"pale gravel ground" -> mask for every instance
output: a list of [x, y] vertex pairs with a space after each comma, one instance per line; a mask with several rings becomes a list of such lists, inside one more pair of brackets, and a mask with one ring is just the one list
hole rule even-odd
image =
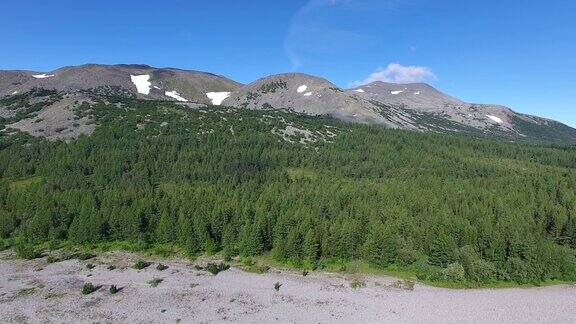
[[[398, 281], [394, 278], [370, 276], [363, 277], [366, 287], [356, 289], [350, 288], [350, 278], [334, 274], [312, 273], [305, 277], [300, 274], [274, 271], [266, 274], [252, 274], [233, 268], [214, 276], [202, 271], [196, 271], [188, 262], [181, 260], [162, 262], [170, 267], [163, 272], [155, 269], [156, 264], [138, 272], [130, 267], [139, 257], [128, 253], [107, 253], [88, 261], [71, 260], [49, 264], [43, 259], [21, 261], [9, 259], [10, 252], [0, 252], [0, 323], [31, 322], [100, 323], [146, 323], [231, 322], [252, 323], [256, 322], [341, 323], [408, 322], [413, 323], [436, 322], [447, 323], [476, 322], [539, 323], [576, 323], [576, 286], [558, 286], [541, 288], [511, 289], [451, 290], [418, 285], [412, 290], [396, 288]], [[80, 294], [84, 281], [104, 286], [89, 296]], [[125, 288], [116, 295], [109, 295], [108, 288], [111, 283]], [[151, 287], [147, 282], [155, 277], [165, 279], [156, 287]], [[278, 293], [272, 288], [277, 281], [283, 284]], [[109, 263], [119, 267], [115, 270], [106, 270]], [[88, 262], [97, 266], [91, 270], [85, 268]]]

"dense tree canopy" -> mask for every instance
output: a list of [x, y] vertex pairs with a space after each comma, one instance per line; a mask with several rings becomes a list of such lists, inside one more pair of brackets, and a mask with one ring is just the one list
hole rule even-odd
[[[19, 133], [0, 136], [0, 236], [33, 243], [64, 240], [80, 244], [115, 240], [154, 243], [175, 243], [191, 253], [204, 252], [249, 256], [269, 252], [279, 261], [313, 265], [326, 260], [362, 259], [380, 267], [400, 266], [415, 271], [422, 279], [443, 280], [538, 282], [551, 279], [576, 280], [576, 149], [449, 135], [420, 133], [341, 123], [327, 118], [305, 116], [278, 111], [253, 111], [214, 107], [193, 109], [166, 102], [108, 98], [108, 102], [79, 106], [78, 113], [92, 115], [98, 125], [94, 133], [69, 143], [47, 141]], [[307, 141], [305, 130], [283, 137], [277, 131], [288, 125], [310, 131], [315, 141]]]

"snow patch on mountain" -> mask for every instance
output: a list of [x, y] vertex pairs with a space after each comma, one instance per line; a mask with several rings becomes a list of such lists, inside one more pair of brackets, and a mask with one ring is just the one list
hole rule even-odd
[[396, 91], [391, 91], [390, 93], [393, 95], [397, 95], [404, 92], [404, 90], [398, 90]]
[[311, 96], [312, 94], [312, 92], [307, 92], [309, 93], [305, 93], [304, 96]]
[[149, 75], [130, 75], [132, 81], [136, 87], [137, 88], [137, 92], [143, 94], [148, 95], [150, 92], [151, 82], [149, 81], [150, 77]]
[[230, 96], [231, 92], [209, 92], [205, 94], [211, 101], [213, 105], [221, 105], [224, 100]]
[[297, 92], [300, 93], [302, 93], [307, 90], [308, 87], [305, 85], [301, 85], [301, 86], [297, 88]]
[[18, 94], [18, 91], [15, 91], [11, 94], [14, 95]]
[[54, 74], [41, 74], [37, 75], [32, 75], [32, 77], [38, 79], [42, 79], [47, 78], [54, 77]]
[[422, 92], [418, 91], [413, 94], [415, 95], [420, 95], [420, 93]]
[[501, 118], [491, 115], [485, 115], [489, 118], [495, 122], [501, 124], [503, 123], [503, 120]]
[[175, 99], [182, 102], [188, 102], [188, 100], [187, 99], [182, 97], [178, 92], [174, 91], [166, 91], [165, 94], [167, 96]]
[[353, 91], [360, 93], [364, 93], [365, 91], [362, 89], [357, 89]]

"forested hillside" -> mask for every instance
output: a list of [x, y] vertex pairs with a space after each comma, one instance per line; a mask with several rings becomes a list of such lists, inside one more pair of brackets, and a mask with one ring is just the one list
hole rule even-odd
[[0, 234], [5, 245], [26, 246], [49, 241], [83, 244], [105, 241], [130, 241], [146, 246], [173, 243], [191, 254], [204, 252], [235, 256], [251, 256], [269, 252], [278, 261], [311, 267], [338, 260], [364, 260], [378, 267], [406, 269], [427, 280], [463, 280], [482, 283], [497, 281], [540, 282], [554, 279], [576, 281], [576, 149], [509, 142], [462, 136], [392, 130], [345, 123], [326, 118], [305, 116], [276, 110], [254, 111], [224, 107], [193, 109], [172, 102], [111, 98], [99, 102], [77, 105], [77, 117], [87, 116], [96, 122], [95, 132], [69, 143], [53, 142], [20, 133], [2, 132], [0, 138]]

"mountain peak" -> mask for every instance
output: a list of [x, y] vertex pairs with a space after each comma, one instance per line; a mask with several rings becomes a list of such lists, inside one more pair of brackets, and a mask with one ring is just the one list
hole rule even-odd
[[[562, 140], [572, 143], [576, 142], [576, 130], [556, 122], [536, 117], [519, 114], [504, 106], [467, 103], [446, 94], [425, 83], [413, 83], [401, 84], [377, 81], [347, 90], [341, 89], [327, 79], [303, 73], [282, 73], [261, 78], [245, 86], [216, 74], [172, 68], [157, 68], [144, 64], [123, 64], [109, 65], [92, 63], [78, 66], [70, 66], [47, 72], [17, 71], [0, 71], [0, 97], [29, 93], [36, 93], [37, 89], [54, 91], [68, 98], [53, 105], [58, 110], [74, 101], [85, 100], [87, 96], [126, 96], [144, 99], [181, 101], [192, 107], [211, 104], [253, 109], [285, 109], [304, 114], [328, 116], [349, 122], [371, 124], [394, 128], [443, 132], [460, 132], [517, 138], [540, 138], [553, 141]], [[0, 107], [0, 117], [11, 118], [23, 107]]]

